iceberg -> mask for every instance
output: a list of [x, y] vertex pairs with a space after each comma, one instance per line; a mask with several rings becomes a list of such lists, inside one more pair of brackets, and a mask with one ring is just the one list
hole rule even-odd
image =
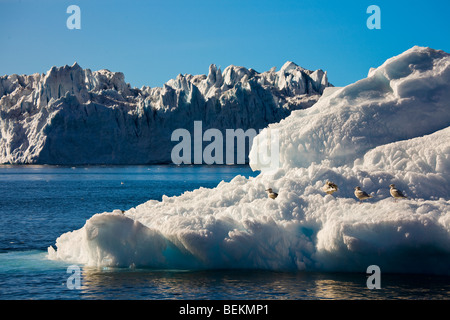
[[[238, 176], [228, 183], [222, 182], [215, 188], [202, 188], [174, 197], [163, 197], [162, 201], [151, 200], [127, 211], [98, 213], [88, 220], [82, 228], [62, 235], [48, 249], [48, 257], [93, 266], [102, 266], [199, 269], [228, 268], [284, 270], [364, 272], [369, 265], [378, 265], [382, 272], [450, 274], [450, 170], [450, 55], [442, 51], [423, 47], [414, 47], [370, 70], [368, 77], [345, 87], [325, 89], [319, 101], [308, 109], [294, 111], [286, 118], [269, 126], [257, 136], [249, 156], [252, 169], [262, 171], [258, 176], [247, 178]], [[268, 144], [264, 131], [276, 128], [280, 133], [280, 169], [266, 172], [258, 162], [258, 145]], [[357, 185], [374, 197], [360, 204], [352, 192]], [[395, 184], [409, 198], [396, 201], [389, 194], [389, 184]], [[338, 191], [330, 195], [321, 190], [328, 180], [338, 185]], [[279, 195], [275, 200], [268, 198], [266, 192], [269, 187]], [[236, 77], [246, 76], [236, 72]]]
[[[324, 89], [331, 86], [328, 82], [327, 73], [321, 70], [311, 71], [288, 61], [278, 72], [274, 69], [261, 73], [243, 67], [229, 66], [223, 72], [213, 64], [209, 68], [209, 75], [179, 75], [161, 87], [152, 88], [145, 86], [140, 89], [132, 88], [126, 81], [123, 73], [106, 70], [93, 71], [81, 68], [76, 62], [73, 66], [53, 67], [45, 74], [0, 76], [0, 163], [23, 164], [48, 164], [71, 165], [98, 164], [146, 164], [171, 162], [171, 151], [174, 146], [170, 136], [175, 129], [182, 128], [192, 133], [195, 121], [202, 121], [204, 129], [215, 128], [225, 133], [225, 129], [263, 129], [270, 123], [277, 122], [289, 115], [292, 110], [307, 108], [317, 102]], [[247, 147], [245, 158], [249, 151]]]

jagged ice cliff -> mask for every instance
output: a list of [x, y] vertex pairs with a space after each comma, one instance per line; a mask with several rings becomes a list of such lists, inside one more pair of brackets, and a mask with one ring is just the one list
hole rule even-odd
[[313, 72], [302, 68], [291, 62], [286, 62], [279, 71], [272, 70], [261, 73], [243, 67], [229, 66], [223, 72], [214, 65], [210, 66], [208, 75], [181, 75], [169, 81], [161, 88], [133, 88], [125, 82], [123, 73], [117, 72], [84, 70], [78, 65], [51, 68], [46, 74], [0, 76], [0, 163], [25, 164], [143, 164], [171, 162], [171, 151], [175, 144], [170, 138], [174, 129], [183, 128], [192, 132], [195, 120], [202, 121], [203, 129], [214, 128], [221, 130], [230, 129], [263, 129], [270, 123], [277, 122], [289, 115], [292, 110], [308, 108], [314, 104], [329, 85], [326, 72], [319, 70]]

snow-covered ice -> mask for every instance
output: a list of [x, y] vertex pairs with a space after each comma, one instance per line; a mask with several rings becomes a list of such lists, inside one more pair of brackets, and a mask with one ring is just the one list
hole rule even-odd
[[[414, 47], [370, 71], [368, 77], [343, 88], [326, 89], [321, 99], [309, 109], [294, 111], [290, 116], [265, 130], [278, 129], [280, 133], [280, 168], [275, 172], [266, 172], [255, 160], [251, 164], [253, 168], [263, 170], [257, 177], [247, 178], [238, 176], [228, 183], [222, 182], [214, 189], [203, 188], [174, 197], [163, 197], [162, 201], [151, 200], [127, 211], [96, 214], [80, 229], [61, 235], [56, 241], [56, 246], [48, 249], [50, 259], [59, 259], [95, 266], [139, 266], [157, 268], [252, 268], [278, 270], [365, 271], [369, 265], [378, 265], [383, 272], [450, 274], [450, 112], [450, 55], [445, 52], [422, 47]], [[352, 192], [357, 185], [374, 197], [360, 204]], [[392, 182], [409, 198], [396, 201], [389, 195], [389, 186]], [[333, 181], [340, 188], [332, 195], [325, 194], [322, 189], [326, 181]], [[265, 190], [270, 187], [280, 195], [275, 200], [269, 199]], [[255, 138], [260, 145], [267, 142], [262, 134]], [[249, 159], [258, 159], [255, 144]]]

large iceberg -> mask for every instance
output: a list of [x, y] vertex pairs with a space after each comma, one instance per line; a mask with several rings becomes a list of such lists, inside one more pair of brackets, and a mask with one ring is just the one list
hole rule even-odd
[[[246, 178], [238, 176], [228, 183], [222, 182], [214, 189], [203, 188], [174, 197], [163, 197], [162, 201], [151, 200], [123, 213], [119, 211], [96, 214], [80, 229], [61, 235], [56, 241], [56, 248], [48, 247], [49, 258], [96, 266], [107, 266], [165, 268], [248, 268], [278, 270], [304, 270], [365, 272], [369, 265], [377, 265], [386, 272], [450, 274], [450, 147], [450, 55], [445, 52], [422, 47], [414, 47], [370, 71], [368, 77], [346, 87], [326, 89], [319, 101], [309, 109], [295, 111], [287, 118], [264, 130], [278, 130], [280, 137], [280, 166], [278, 170], [266, 170], [258, 161], [259, 146], [269, 143], [264, 131], [256, 137], [250, 156], [252, 168], [262, 171], [257, 177]], [[392, 182], [407, 195], [407, 199], [397, 201], [389, 196], [389, 186]], [[374, 197], [360, 204], [352, 192], [357, 185]], [[340, 187], [333, 195], [324, 194], [322, 187], [329, 179]], [[268, 198], [265, 190], [270, 187], [280, 195], [274, 200]]]
[[286, 62], [278, 72], [274, 69], [261, 73], [243, 67], [229, 66], [222, 71], [214, 65], [210, 65], [208, 75], [179, 75], [161, 87], [151, 88], [145, 86], [140, 89], [132, 88], [126, 81], [123, 73], [104, 70], [94, 71], [83, 69], [76, 63], [71, 66], [53, 67], [45, 74], [2, 76], [0, 82], [0, 163], [22, 164], [27, 163], [72, 165], [77, 164], [142, 164], [171, 162], [171, 151], [175, 144], [171, 139], [172, 132], [180, 127], [192, 133], [194, 121], [202, 121], [203, 129], [214, 128], [223, 132], [227, 129], [263, 129], [270, 123], [277, 122], [289, 115], [292, 110], [307, 108], [316, 103], [325, 88], [329, 87], [327, 73], [321, 70], [312, 71], [304, 69], [291, 62]]

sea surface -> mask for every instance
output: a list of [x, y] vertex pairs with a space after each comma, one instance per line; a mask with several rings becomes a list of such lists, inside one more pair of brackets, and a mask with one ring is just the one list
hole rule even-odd
[[0, 300], [56, 300], [105, 299], [140, 300], [144, 299], [235, 300], [271, 300], [286, 299], [290, 300], [349, 299], [381, 300], [408, 299], [448, 300], [450, 296], [450, 277], [429, 275], [381, 274], [381, 289], [368, 289], [366, 283], [368, 275], [357, 273], [280, 272], [252, 270], [168, 270], [104, 268], [90, 268], [81, 266], [80, 286], [71, 290], [68, 280], [72, 273], [68, 271], [69, 263], [47, 260], [47, 249], [63, 233], [81, 228], [93, 214], [120, 209], [127, 210], [151, 199], [160, 200], [163, 195], [172, 196], [201, 187], [213, 188], [222, 180], [229, 181], [239, 174], [247, 177], [259, 174], [246, 166], [168, 166], [93, 166], [83, 167], [37, 166], [0, 166]]

